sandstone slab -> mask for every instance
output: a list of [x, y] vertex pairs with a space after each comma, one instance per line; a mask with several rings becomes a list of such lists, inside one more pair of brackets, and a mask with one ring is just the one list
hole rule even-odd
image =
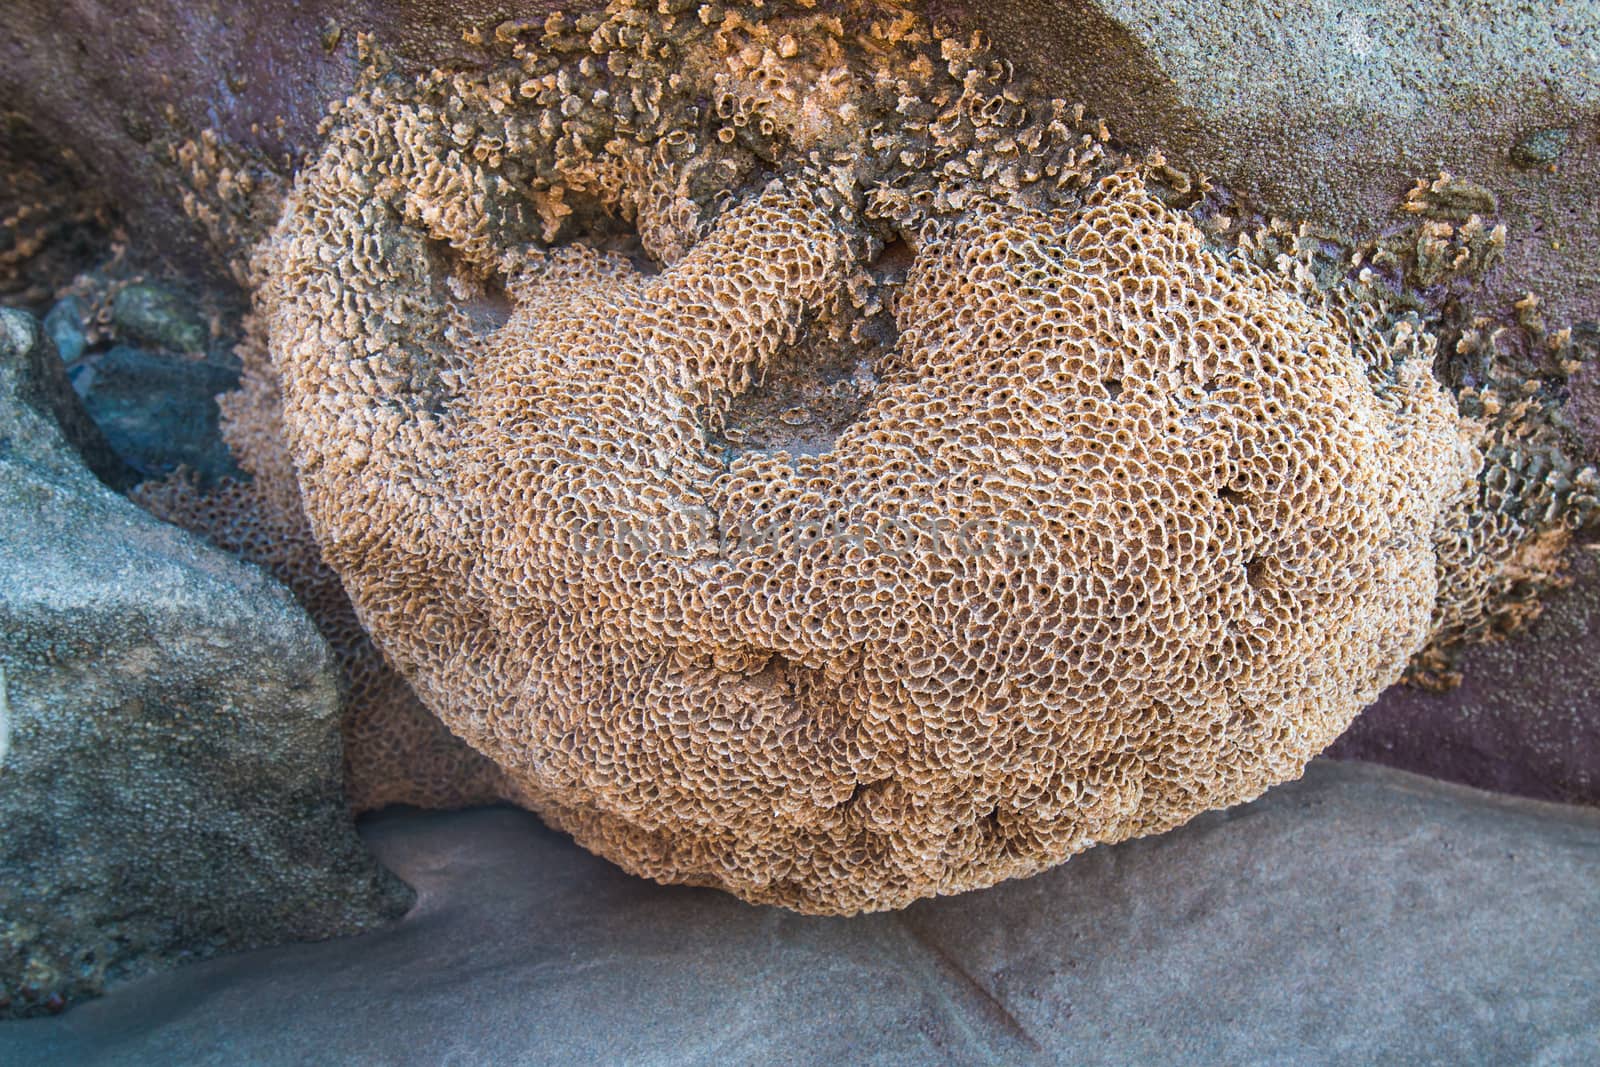
[[1162, 1063], [1594, 1062], [1600, 1035], [1600, 813], [1492, 796], [1377, 767], [1316, 761], [1305, 778], [1244, 807], [1206, 815], [1172, 834], [1091, 851], [1035, 878], [860, 919], [812, 918], [746, 905], [712, 890], [651, 886], [585, 853], [526, 814], [506, 809], [378, 816], [363, 831], [376, 853], [419, 890], [419, 907], [399, 926], [361, 938], [226, 957], [132, 984], [56, 1019], [0, 1024], [0, 1060], [44, 1064], [535, 1063]]

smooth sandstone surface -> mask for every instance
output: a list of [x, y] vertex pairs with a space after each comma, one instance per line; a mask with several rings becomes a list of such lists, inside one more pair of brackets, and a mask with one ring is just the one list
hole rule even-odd
[[398, 927], [357, 938], [222, 958], [132, 984], [57, 1018], [0, 1025], [0, 1062], [37, 1064], [542, 1063], [864, 1062], [1281, 1063], [1584, 1063], [1600, 1054], [1600, 813], [1492, 796], [1382, 768], [1317, 760], [1302, 781], [1277, 788], [1252, 805], [1204, 816], [1170, 835], [1097, 849], [1030, 880], [861, 919], [812, 918], [742, 904], [720, 892], [646, 884], [585, 853], [526, 814], [506, 809], [380, 816], [364, 827], [369, 845], [420, 892], [418, 908]]

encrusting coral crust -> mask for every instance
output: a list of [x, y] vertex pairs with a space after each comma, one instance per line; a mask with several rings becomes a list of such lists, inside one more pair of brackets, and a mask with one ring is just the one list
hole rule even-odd
[[[747, 14], [732, 5], [614, 5], [604, 15], [502, 26], [480, 43], [511, 58], [413, 81], [381, 71], [329, 119], [326, 151], [303, 172], [256, 264], [258, 333], [228, 432], [255, 482], [211, 507], [177, 484], [145, 494], [160, 511], [213, 530], [253, 511], [279, 517], [247, 554], [272, 563], [334, 622], [367, 708], [383, 678], [360, 627], [468, 752], [393, 691], [402, 724], [353, 789], [358, 805], [402, 798], [412, 774], [425, 799], [509, 795], [631, 871], [818, 913], [892, 907], [1037, 871], [1093, 844], [1159, 831], [1292, 777], [1394, 679], [1428, 639], [1440, 594], [1436, 543], [1472, 494], [1483, 457], [1432, 372], [1432, 336], [1322, 289], [1292, 255], [1270, 270], [1211, 242], [1182, 207], [1187, 185], [1162, 166], [1108, 158], [1105, 133], [1060, 101], [1030, 102], [1003, 61], [887, 5]], [[384, 734], [383, 713], [369, 712], [351, 754]], [[335, 574], [355, 607], [340, 617]]]

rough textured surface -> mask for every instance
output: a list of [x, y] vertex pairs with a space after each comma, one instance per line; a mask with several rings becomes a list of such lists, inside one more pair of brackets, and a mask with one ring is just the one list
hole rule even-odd
[[333, 570], [325, 563], [303, 511], [298, 483], [286, 446], [277, 383], [253, 330], [240, 349], [246, 371], [241, 389], [220, 399], [229, 416], [224, 432], [248, 478], [224, 478], [208, 488], [191, 472], [138, 485], [130, 495], [150, 513], [201, 535], [221, 549], [267, 569], [293, 592], [329, 643], [339, 667], [345, 701], [341, 724], [345, 798], [355, 812], [374, 810], [393, 803], [447, 809], [492, 802], [507, 794], [501, 769], [455, 736], [422, 704], [405, 680], [383, 661]]
[[61, 391], [41, 388], [31, 371], [60, 361], [28, 353], [43, 335], [37, 323], [15, 311], [0, 311], [0, 645], [0, 938], [0, 1015], [48, 1010], [99, 990], [104, 983], [224, 950], [358, 932], [403, 912], [410, 894], [361, 849], [340, 794], [337, 691], [328, 651], [288, 594], [263, 574], [150, 517], [94, 480], [62, 436], [51, 410], [64, 403]]
[[[1128, 144], [1161, 146], [1175, 164], [1201, 170], [1250, 204], [1345, 236], [1393, 232], [1395, 196], [1409, 177], [1442, 168], [1507, 226], [1504, 261], [1462, 301], [1476, 313], [1498, 314], [1534, 292], [1554, 328], [1593, 329], [1600, 314], [1600, 215], [1592, 207], [1600, 173], [1600, 12], [1593, 3], [1510, 6], [1486, 0], [1279, 3], [1244, 0], [1175, 6], [1158, 0], [1055, 1], [973, 5], [970, 19], [1006, 44], [1009, 56], [1058, 93], [1085, 101]], [[1405, 762], [1436, 738], [1435, 752], [1465, 752], [1479, 746], [1468, 723], [1474, 698], [1417, 701], [1398, 691], [1392, 699], [1421, 717], [1370, 750]], [[1500, 761], [1467, 760], [1452, 773], [1478, 782], [1531, 781], [1544, 761], [1520, 762], [1514, 745]], [[1568, 670], [1534, 683], [1551, 689], [1538, 703], [1582, 702], [1586, 691], [1563, 689]], [[1530, 731], [1582, 746], [1565, 716], [1529, 723]], [[1590, 372], [1573, 381], [1574, 409], [1595, 407], [1597, 378]], [[1425, 671], [1431, 684], [1455, 682], [1459, 665], [1438, 663]], [[1580, 426], [1589, 461], [1600, 456], [1600, 434]], [[1377, 716], [1365, 728], [1374, 736], [1397, 718]], [[1403, 765], [1439, 769], [1440, 760]], [[1515, 582], [1514, 558], [1504, 577]]]
[[[1064, 95], [1084, 100], [1129, 143], [1160, 145], [1178, 164], [1196, 167], [1271, 211], [1317, 221], [1343, 234], [1391, 229], [1394, 198], [1409, 176], [1442, 167], [1491, 195], [1509, 236], [1504, 262], [1471, 298], [1484, 311], [1536, 292], [1555, 326], [1600, 322], [1600, 214], [1593, 205], [1600, 178], [1600, 16], [1594, 3], [1516, 6], [1485, 0], [1386, 0], [1361, 4], [1237, 2], [1179, 5], [1138, 0], [1054, 3], [988, 3], [975, 13], [1018, 63]], [[1360, 718], [1336, 751], [1530, 796], [1596, 801], [1600, 766], [1592, 651], [1580, 622], [1600, 594], [1600, 577], [1583, 556], [1575, 571], [1578, 587], [1555, 600], [1565, 614], [1524, 638], [1464, 652], [1458, 668], [1463, 688], [1443, 694], [1397, 686]], [[1600, 456], [1600, 422], [1580, 413], [1600, 409], [1600, 379], [1590, 367], [1571, 387], [1589, 462]]]
[[[1412, 323], [1324, 295], [1291, 255], [1272, 273], [1220, 248], [1147, 183], [1162, 167], [1097, 168], [1096, 139], [1061, 102], [1034, 102], [983, 49], [890, 13], [844, 26], [804, 13], [668, 25], [622, 5], [610, 19], [499, 28], [514, 62], [485, 73], [383, 79], [345, 103], [259, 260], [259, 302], [307, 514], [322, 549], [384, 653], [447, 724], [506, 771], [521, 800], [629, 870], [816, 912], [889, 907], [1042, 869], [1091, 844], [1162, 830], [1294, 775], [1398, 674], [1427, 637], [1436, 597], [1435, 541], [1481, 461], [1431, 373], [1432, 341]], [[760, 440], [740, 426], [740, 400], [759, 406], [769, 367], [791, 356], [811, 366], [843, 355], [855, 408], [821, 439]], [[596, 243], [587, 213], [634, 225], [634, 258], [581, 246], [543, 251], [566, 231]], [[885, 228], [909, 245], [903, 276], [871, 275]], [[781, 178], [750, 175], [751, 157], [776, 159]], [[667, 90], [658, 61], [693, 72]], [[779, 423], [812, 424], [810, 410], [795, 407]]]
[[1378, 768], [1314, 762], [1304, 781], [1279, 787], [1248, 807], [1206, 815], [1170, 835], [1096, 850], [1029, 881], [850, 921], [755, 909], [706, 890], [655, 887], [628, 877], [514, 810], [378, 818], [364, 832], [375, 851], [420, 890], [419, 908], [399, 927], [360, 939], [219, 959], [128, 986], [57, 1019], [0, 1025], [0, 1060], [42, 1064], [506, 1063], [1082, 1063], [1591, 1063], [1600, 1051], [1600, 818], [1594, 813], [1500, 799]]

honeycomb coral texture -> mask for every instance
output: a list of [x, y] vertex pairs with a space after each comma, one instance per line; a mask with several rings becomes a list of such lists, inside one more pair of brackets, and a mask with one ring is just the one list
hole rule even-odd
[[[305, 170], [261, 259], [260, 309], [307, 518], [373, 640], [430, 709], [505, 775], [510, 793], [593, 850], [637, 873], [818, 913], [886, 908], [1041, 870], [1090, 845], [1160, 831], [1294, 776], [1404, 669], [1427, 638], [1437, 593], [1434, 535], [1479, 463], [1430, 371], [1432, 341], [1416, 330], [1366, 331], [1292, 269], [1268, 271], [1208, 242], [1141, 165], [1105, 158], [1103, 137], [1058, 101], [1028, 105], [998, 60], [889, 9], [851, 23], [797, 9], [756, 22], [712, 4], [674, 18], [617, 6], [607, 18], [499, 28], [512, 57], [489, 73], [435, 73], [414, 83], [380, 73], [329, 121], [327, 150]], [[736, 424], [777, 378], [810, 361], [849, 368], [827, 387], [854, 399], [827, 433], [754, 443]], [[822, 94], [843, 125], [800, 104]]]

